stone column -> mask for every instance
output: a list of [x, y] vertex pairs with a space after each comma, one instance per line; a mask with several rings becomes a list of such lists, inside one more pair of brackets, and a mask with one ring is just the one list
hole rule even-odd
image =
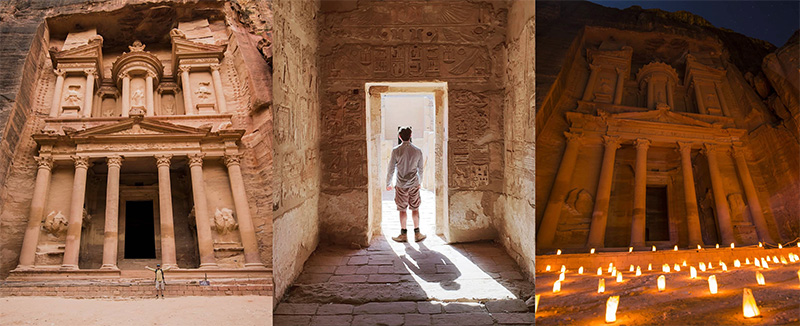
[[53, 160], [51, 156], [37, 156], [35, 159], [38, 165], [38, 169], [29, 216], [28, 225], [26, 229], [20, 255], [19, 264], [17, 269], [27, 269], [32, 268], [35, 262], [35, 255], [37, 248], [41, 225], [41, 221], [43, 216], [51, 179], [51, 172], [53, 165]]
[[633, 212], [633, 216], [631, 228], [631, 247], [643, 247], [645, 243], [646, 217], [646, 208], [647, 162], [647, 152], [650, 145], [650, 140], [640, 138], [636, 140], [635, 144], [637, 149], [635, 168], [634, 185]]
[[651, 77], [648, 77], [645, 79], [648, 85], [647, 86], [647, 105], [648, 109], [655, 109], [655, 92], [654, 88], [655, 88]]
[[693, 84], [695, 92], [698, 109], [699, 113], [702, 114], [706, 115], [708, 114], [703, 101], [701, 88], [697, 82], [698, 81], [692, 81]]
[[692, 144], [687, 142], [677, 142], [681, 156], [681, 165], [685, 196], [686, 216], [688, 232], [688, 236], [689, 246], [704, 245], [702, 238], [696, 195], [691, 158], [691, 148]]
[[75, 168], [70, 208], [70, 214], [68, 218], [68, 225], [64, 255], [63, 258], [62, 269], [78, 269], [78, 261], [79, 255], [82, 224], [84, 208], [85, 192], [89, 162], [88, 157], [84, 156], [73, 156]]
[[123, 73], [122, 75], [122, 117], [128, 117], [130, 109], [130, 77], [127, 73]]
[[563, 204], [568, 191], [582, 139], [582, 134], [565, 132], [567, 143], [554, 184], [549, 197], [547, 205], [537, 236], [537, 246], [540, 248], [548, 248], [552, 246]]
[[674, 88], [672, 84], [668, 78], [666, 85], [667, 89], [667, 98], [668, 104], [670, 107], [670, 109], [674, 109], [674, 103], [673, 96]]
[[620, 141], [619, 137], [613, 136], [603, 136], [605, 147], [604, 155], [597, 189], [590, 230], [587, 243], [587, 248], [600, 248], [604, 247], [604, 239], [607, 222], [607, 217], [611, 188], [613, 180], [613, 170], [615, 162], [615, 155], [616, 151], [620, 146]]
[[615, 94], [613, 103], [618, 105], [621, 104], [623, 94], [624, 84], [624, 80], [627, 70], [619, 68], [615, 68], [616, 71], [618, 75], [616, 83]]
[[161, 259], [164, 267], [177, 267], [175, 239], [174, 234], [173, 210], [172, 203], [171, 185], [170, 174], [171, 154], [164, 154], [160, 155], [155, 155], [157, 162], [158, 171], [160, 226], [161, 234]]
[[92, 113], [92, 109], [94, 96], [94, 84], [96, 69], [91, 68], [85, 70], [86, 74], [86, 83], [84, 101], [84, 108], [83, 117], [91, 117]]
[[707, 155], [714, 198], [718, 222], [719, 233], [723, 244], [728, 245], [734, 242], [733, 229], [727, 200], [722, 178], [719, 171], [717, 156], [717, 145], [706, 143], [704, 150], [705, 154]]
[[770, 234], [757, 194], [745, 157], [744, 147], [738, 146], [733, 146], [733, 152], [738, 172], [745, 191], [746, 197], [757, 232], [760, 241], [767, 243], [776, 243]]
[[719, 82], [715, 82], [715, 88], [717, 95], [718, 100], [720, 104], [721, 108], [722, 111], [725, 116], [729, 117], [731, 116], [725, 99], [722, 92], [722, 88]]
[[198, 237], [198, 244], [200, 256], [200, 268], [217, 268], [213, 248], [213, 240], [211, 232], [211, 227], [208, 212], [207, 200], [205, 190], [202, 166], [205, 153], [197, 153], [195, 154], [189, 154], [189, 161], [191, 175], [195, 214]]
[[154, 116], [155, 109], [154, 108], [154, 80], [155, 74], [148, 71], [145, 79], [146, 85], [145, 91], [146, 107], [146, 116]]
[[241, 154], [229, 155], [224, 156], [224, 162], [227, 167], [234, 201], [235, 209], [239, 225], [239, 229], [244, 249], [245, 261], [245, 267], [263, 267], [258, 249], [258, 244], [256, 239], [255, 230], [250, 213], [248, 200], [241, 172], [240, 164]]
[[227, 112], [226, 102], [224, 94], [223, 86], [219, 70], [220, 70], [220, 64], [211, 64], [210, 67], [212, 72], [212, 76], [214, 87], [217, 109], [218, 113], [223, 113]]
[[105, 226], [104, 234], [103, 259], [101, 269], [106, 269], [117, 270], [118, 235], [119, 197], [119, 192], [120, 170], [122, 162], [122, 157], [117, 155], [107, 157], [108, 171], [106, 193]]
[[185, 112], [186, 115], [195, 115], [195, 109], [193, 105], [192, 95], [191, 90], [191, 86], [189, 76], [190, 66], [180, 66], [179, 70], [181, 74], [182, 87], [182, 91], [184, 100]]
[[593, 92], [594, 84], [595, 84], [600, 67], [596, 65], [590, 64], [590, 69], [591, 71], [589, 79], [587, 83], [583, 97], [582, 101], [589, 101]]
[[54, 94], [53, 101], [51, 106], [50, 117], [58, 117], [60, 113], [61, 109], [61, 101], [63, 90], [65, 71], [59, 69], [55, 69], [54, 72], [57, 76], [56, 83], [54, 89]]
[[164, 115], [162, 111], [161, 104], [161, 99], [162, 97], [161, 90], [157, 87], [154, 99], [154, 115]]

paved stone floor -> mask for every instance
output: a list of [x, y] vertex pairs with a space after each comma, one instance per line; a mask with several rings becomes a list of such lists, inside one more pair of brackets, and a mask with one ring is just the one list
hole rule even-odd
[[396, 243], [389, 238], [399, 233], [398, 214], [389, 193], [384, 198], [383, 226], [384, 235], [375, 238], [369, 248], [359, 249], [321, 245], [305, 264], [304, 270], [275, 311], [275, 325], [532, 325], [535, 318], [524, 302], [533, 292], [533, 285], [524, 279], [517, 266], [500, 245], [488, 242], [448, 245], [434, 232], [433, 205], [433, 194], [425, 190], [421, 210], [421, 230], [429, 237], [420, 243]]

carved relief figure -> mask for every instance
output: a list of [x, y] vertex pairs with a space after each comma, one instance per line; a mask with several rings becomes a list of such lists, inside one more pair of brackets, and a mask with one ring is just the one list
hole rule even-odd
[[169, 95], [163, 98], [162, 103], [162, 110], [164, 114], [169, 115], [174, 115], [175, 113], [175, 100], [173, 96]]
[[211, 82], [200, 82], [198, 88], [195, 92], [195, 94], [200, 101], [202, 103], [206, 103], [208, 102], [211, 95], [211, 93], [209, 89], [210, 83]]
[[63, 215], [61, 211], [51, 211], [46, 217], [42, 226], [44, 230], [54, 236], [58, 236], [66, 232], [68, 226], [68, 222], [67, 218]]
[[139, 88], [132, 94], [131, 99], [131, 107], [143, 107], [144, 105], [144, 91], [140, 88]]
[[76, 85], [69, 85], [67, 95], [64, 99], [65, 106], [73, 107], [80, 106], [82, 101], [82, 97], [79, 91], [82, 86]]
[[223, 208], [221, 209], [217, 208], [215, 212], [214, 221], [214, 229], [220, 234], [225, 234], [238, 228], [238, 223], [234, 219], [232, 210], [227, 208]]

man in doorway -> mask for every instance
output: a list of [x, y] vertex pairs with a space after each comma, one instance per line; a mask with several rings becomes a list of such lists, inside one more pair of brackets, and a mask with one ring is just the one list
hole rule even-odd
[[414, 227], [414, 238], [416, 242], [424, 240], [427, 237], [419, 231], [419, 208], [421, 203], [420, 194], [421, 183], [423, 171], [423, 157], [421, 149], [410, 143], [413, 128], [409, 126], [399, 128], [398, 136], [402, 143], [393, 148], [388, 169], [387, 182], [387, 191], [392, 191], [392, 177], [396, 169], [397, 173], [395, 188], [395, 202], [398, 208], [401, 226], [401, 235], [391, 238], [398, 242], [408, 242], [407, 227], [407, 209], [411, 208]]
[[144, 267], [149, 270], [154, 271], [155, 275], [156, 298], [158, 298], [160, 293], [162, 300], [164, 297], [163, 292], [165, 288], [165, 284], [164, 271], [168, 270], [172, 267], [170, 266], [165, 269], [161, 269], [160, 264], [157, 264], [155, 269], [148, 266]]

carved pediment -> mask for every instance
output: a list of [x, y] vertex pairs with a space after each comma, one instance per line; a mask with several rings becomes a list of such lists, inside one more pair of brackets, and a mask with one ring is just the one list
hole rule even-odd
[[50, 56], [52, 61], [53, 67], [60, 68], [77, 64], [93, 65], [97, 69], [98, 73], [102, 73], [102, 61], [103, 57], [102, 52], [102, 48], [103, 42], [102, 37], [98, 36], [92, 39], [86, 44], [65, 50], [59, 51], [54, 48], [50, 49]]
[[77, 132], [72, 135], [73, 138], [86, 137], [111, 136], [146, 135], [159, 135], [163, 136], [186, 135], [193, 135], [202, 136], [208, 134], [210, 130], [191, 127], [178, 125], [155, 120], [131, 118], [124, 121], [112, 124], [98, 126]]
[[671, 111], [668, 106], [660, 106], [655, 110], [650, 110], [642, 112], [628, 112], [609, 115], [612, 118], [622, 120], [633, 120], [647, 122], [652, 122], [668, 124], [693, 126], [702, 127], [713, 127], [717, 124], [713, 124], [699, 120], [684, 114]]
[[208, 44], [195, 42], [188, 40], [184, 34], [178, 30], [173, 30], [170, 35], [172, 40], [172, 49], [173, 61], [177, 66], [180, 60], [187, 59], [192, 59], [215, 58], [222, 61], [227, 44]]

